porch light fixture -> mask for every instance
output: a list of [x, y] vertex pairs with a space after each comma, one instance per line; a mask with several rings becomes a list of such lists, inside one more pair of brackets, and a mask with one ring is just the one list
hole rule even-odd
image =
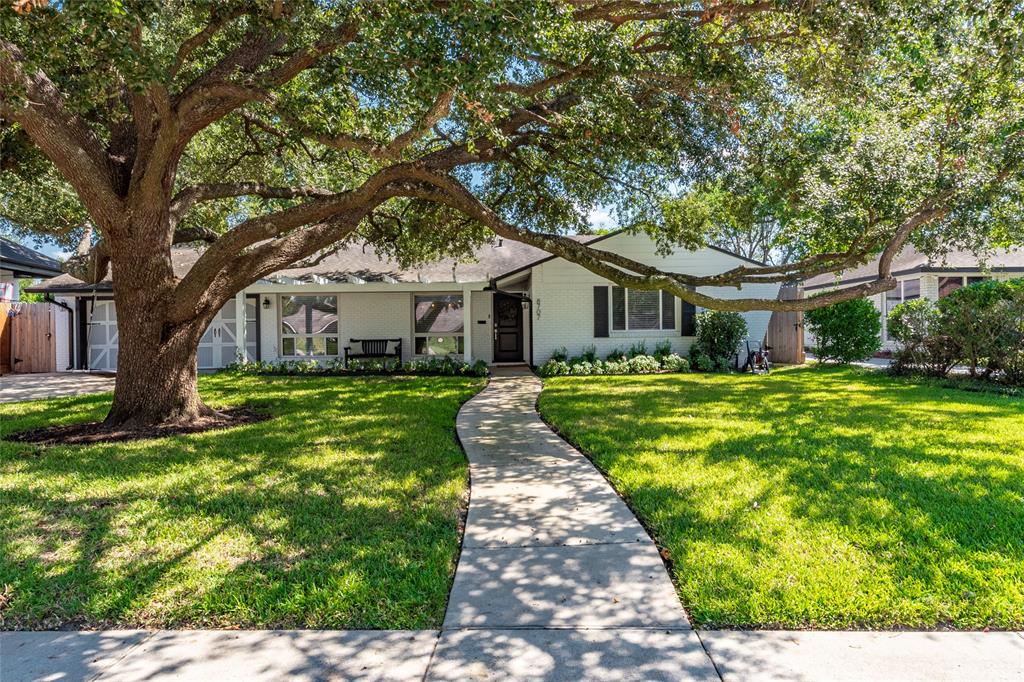
[[271, 306], [271, 302], [269, 297], [264, 295], [263, 299], [262, 306], [265, 310], [269, 310]]

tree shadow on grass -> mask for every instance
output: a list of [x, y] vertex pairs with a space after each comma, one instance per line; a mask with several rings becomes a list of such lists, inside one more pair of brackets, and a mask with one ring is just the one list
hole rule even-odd
[[[457, 407], [483, 384], [475, 380], [439, 378], [409, 380], [330, 378], [231, 381], [218, 377], [203, 381], [202, 390], [214, 404], [254, 403], [275, 413], [275, 420], [222, 431], [133, 443], [38, 449], [4, 443], [0, 463], [6, 521], [0, 522], [0, 583], [12, 586], [13, 596], [3, 615], [5, 629], [103, 625], [162, 627], [206, 626], [419, 628], [440, 624], [457, 553], [459, 508], [467, 477], [465, 461], [453, 434]], [[101, 406], [92, 396], [59, 403], [78, 417], [91, 417]], [[20, 407], [12, 421], [22, 424], [48, 419], [51, 405]]]

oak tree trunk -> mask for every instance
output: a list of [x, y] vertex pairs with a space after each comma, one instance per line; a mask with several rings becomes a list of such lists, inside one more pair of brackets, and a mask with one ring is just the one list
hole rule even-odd
[[189, 424], [205, 417], [215, 416], [217, 412], [204, 404], [197, 390], [197, 353], [199, 340], [216, 311], [198, 310], [192, 319], [171, 324], [168, 320], [168, 312], [174, 296], [175, 279], [171, 261], [171, 246], [165, 216], [157, 214], [135, 221], [127, 231], [132, 237], [112, 242], [110, 267], [113, 279], [119, 341], [116, 378], [113, 403], [104, 423], [111, 428], [129, 428], [168, 424]]

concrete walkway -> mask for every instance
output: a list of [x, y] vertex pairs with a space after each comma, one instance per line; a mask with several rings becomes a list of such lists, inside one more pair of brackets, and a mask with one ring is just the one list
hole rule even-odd
[[458, 434], [470, 461], [471, 496], [464, 542], [439, 643], [427, 675], [428, 680], [496, 679], [718, 680], [715, 669], [690, 626], [656, 548], [632, 513], [588, 460], [549, 430], [534, 410], [542, 382], [526, 371], [504, 370], [493, 377], [487, 388], [463, 406], [458, 417]]
[[790, 632], [692, 631], [653, 543], [625, 505], [586, 459], [553, 434], [533, 411], [540, 384], [534, 376], [505, 370], [459, 412], [458, 431], [471, 463], [471, 498], [463, 549], [442, 631], [180, 631], [0, 632], [0, 682], [39, 680], [399, 680], [405, 682], [428, 680], [643, 680], [806, 681], [1007, 682], [1024, 679], [1024, 634], [1012, 632]]
[[114, 377], [110, 375], [103, 375], [85, 372], [62, 372], [60, 373], [10, 374], [0, 377], [0, 403], [14, 402], [113, 391], [114, 385]]

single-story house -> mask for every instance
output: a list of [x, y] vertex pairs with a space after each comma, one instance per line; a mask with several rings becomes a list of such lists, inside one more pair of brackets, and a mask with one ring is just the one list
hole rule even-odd
[[[686, 353], [693, 339], [695, 307], [665, 293], [625, 290], [575, 264], [520, 243], [498, 239], [477, 250], [473, 259], [465, 261], [443, 260], [407, 270], [377, 253], [370, 245], [350, 244], [311, 266], [283, 270], [246, 288], [219, 312], [201, 340], [198, 357], [199, 369], [217, 369], [243, 357], [265, 361], [341, 358], [351, 339], [401, 339], [402, 360], [441, 355], [456, 355], [468, 361], [541, 364], [562, 346], [575, 355], [592, 344], [601, 356], [643, 342], [650, 352], [658, 342], [669, 339], [675, 352]], [[58, 337], [57, 346], [61, 368], [112, 371], [116, 369], [118, 345], [117, 318], [109, 279], [92, 286], [64, 273], [32, 288], [73, 310], [68, 324], [58, 325], [57, 334], [71, 334], [71, 343]], [[585, 242], [669, 270], [700, 275], [716, 274], [751, 261], [718, 248], [680, 249], [662, 256], [647, 236], [620, 231], [605, 235], [575, 237]], [[743, 288], [701, 288], [707, 293], [723, 297], [777, 297], [776, 285], [752, 285]], [[173, 249], [174, 271], [182, 277], [201, 253], [192, 248]], [[751, 339], [763, 339], [771, 314], [761, 311], [746, 314]]]
[[20, 296], [19, 281], [23, 279], [33, 280], [53, 277], [62, 273], [59, 261], [4, 237], [0, 237], [0, 301], [18, 301]]
[[[967, 251], [955, 251], [932, 259], [909, 245], [894, 259], [891, 270], [898, 283], [896, 288], [869, 298], [881, 313], [883, 350], [894, 350], [897, 344], [888, 336], [887, 315], [897, 305], [905, 301], [923, 298], [936, 301], [965, 285], [989, 279], [1008, 279], [1024, 277], [1024, 249], [997, 250], [983, 257]], [[878, 258], [866, 264], [837, 274], [823, 274], [807, 280], [803, 286], [804, 295], [809, 296], [829, 290], [850, 287], [876, 278], [878, 270]], [[813, 336], [805, 329], [805, 345], [814, 346]]]

